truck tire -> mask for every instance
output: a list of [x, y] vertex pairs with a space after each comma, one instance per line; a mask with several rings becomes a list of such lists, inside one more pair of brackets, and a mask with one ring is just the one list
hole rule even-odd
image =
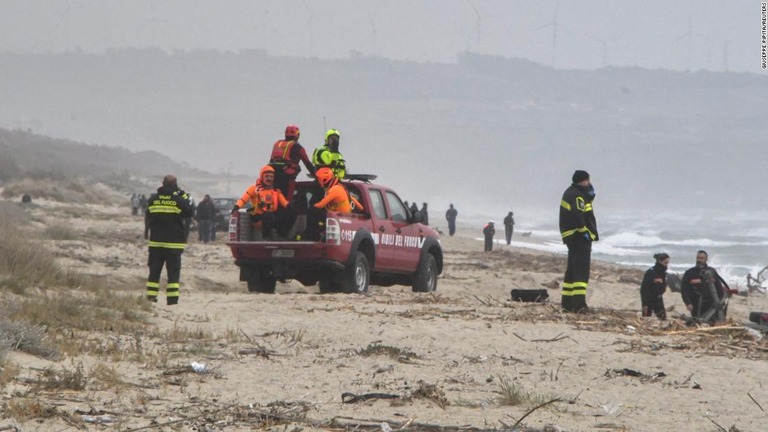
[[352, 266], [351, 266], [343, 271], [342, 278], [342, 288], [345, 293], [351, 293], [364, 294], [368, 292], [370, 281], [370, 266], [367, 257], [361, 251], [356, 251]]
[[259, 268], [254, 268], [249, 274], [247, 279], [248, 289], [249, 292], [274, 294], [276, 287], [276, 279], [267, 269]]
[[430, 253], [420, 264], [413, 281], [412, 290], [414, 292], [431, 292], [436, 290], [437, 286], [437, 263], [434, 256]]
[[341, 291], [339, 284], [335, 282], [333, 278], [323, 278], [318, 281], [319, 289], [320, 293], [324, 294], [333, 293], [337, 293]]

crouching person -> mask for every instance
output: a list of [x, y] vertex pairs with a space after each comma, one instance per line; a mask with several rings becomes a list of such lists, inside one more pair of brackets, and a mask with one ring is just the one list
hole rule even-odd
[[654, 313], [660, 320], [666, 320], [666, 311], [663, 299], [663, 295], [667, 287], [666, 274], [670, 260], [670, 256], [666, 253], [662, 252], [654, 255], [656, 261], [653, 267], [649, 268], [645, 273], [640, 289], [642, 308], [642, 317], [649, 317]]
[[331, 169], [326, 166], [317, 170], [316, 175], [316, 179], [325, 192], [324, 198], [318, 202], [314, 204], [314, 207], [320, 209], [324, 208], [330, 211], [345, 213], [350, 213], [354, 210], [361, 211], [365, 210], [359, 201], [349, 194], [347, 190], [339, 181]]
[[247, 190], [233, 208], [233, 213], [237, 211], [249, 201], [252, 203], [252, 209], [250, 213], [250, 219], [256, 230], [260, 227], [264, 239], [277, 240], [277, 211], [281, 208], [289, 208], [289, 203], [280, 190], [274, 187], [275, 172], [273, 166], [267, 165], [261, 169], [259, 178], [256, 183]]

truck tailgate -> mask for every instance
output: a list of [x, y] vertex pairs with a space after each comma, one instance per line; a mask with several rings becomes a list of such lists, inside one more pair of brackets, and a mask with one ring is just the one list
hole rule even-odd
[[282, 241], [259, 241], [257, 242], [228, 242], [227, 245], [231, 248], [234, 258], [239, 259], [279, 260], [280, 259], [299, 260], [320, 259], [325, 258], [327, 249], [325, 244], [321, 242], [297, 241], [286, 242]]

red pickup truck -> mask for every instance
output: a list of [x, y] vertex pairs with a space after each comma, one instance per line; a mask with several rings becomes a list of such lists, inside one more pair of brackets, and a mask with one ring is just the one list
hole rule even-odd
[[421, 213], [411, 214], [396, 193], [389, 188], [364, 181], [343, 181], [347, 190], [359, 200], [364, 209], [345, 214], [316, 209], [311, 205], [322, 198], [324, 192], [312, 181], [297, 182], [290, 218], [296, 218], [289, 231], [277, 238], [264, 239], [259, 229], [254, 230], [246, 209], [241, 209], [230, 218], [228, 243], [236, 264], [240, 269], [240, 281], [246, 281], [250, 292], [274, 293], [277, 281], [296, 280], [307, 286], [319, 284], [320, 292], [366, 293], [371, 285], [389, 286], [394, 284], [411, 285], [414, 292], [430, 292], [436, 289], [438, 276], [443, 271], [443, 252], [437, 232], [421, 222]]

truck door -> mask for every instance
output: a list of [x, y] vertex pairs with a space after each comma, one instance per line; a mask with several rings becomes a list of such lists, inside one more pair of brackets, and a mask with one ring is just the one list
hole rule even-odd
[[420, 238], [418, 228], [418, 224], [408, 224], [408, 212], [399, 197], [393, 191], [386, 191], [386, 200], [388, 205], [391, 224], [395, 235], [391, 261], [394, 268], [401, 272], [414, 272], [418, 264], [420, 252]]
[[389, 217], [383, 195], [381, 191], [373, 188], [368, 188], [369, 199], [372, 208], [370, 210], [374, 224], [373, 227], [373, 234], [376, 245], [376, 263], [374, 268], [378, 270], [390, 270], [394, 268], [393, 259], [395, 235], [395, 229]]

